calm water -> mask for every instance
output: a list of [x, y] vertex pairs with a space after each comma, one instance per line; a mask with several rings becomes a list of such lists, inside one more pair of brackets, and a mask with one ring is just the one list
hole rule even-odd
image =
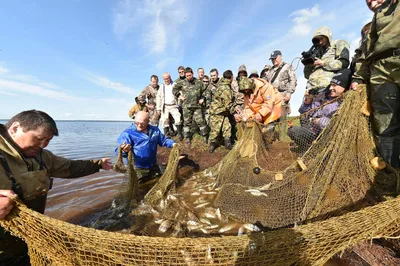
[[[112, 171], [101, 171], [93, 175], [76, 179], [55, 179], [53, 187], [50, 191], [47, 203], [46, 214], [55, 218], [76, 223], [80, 223], [87, 215], [102, 209], [109, 204], [112, 199], [118, 192], [124, 179], [123, 175]], [[115, 162], [116, 157], [114, 152], [116, 145], [116, 139], [123, 130], [130, 126], [131, 122], [105, 122], [83, 121], [58, 121], [59, 137], [54, 137], [47, 148], [56, 155], [71, 159], [95, 159], [109, 157]], [[0, 119], [0, 123], [4, 124], [6, 121]]]

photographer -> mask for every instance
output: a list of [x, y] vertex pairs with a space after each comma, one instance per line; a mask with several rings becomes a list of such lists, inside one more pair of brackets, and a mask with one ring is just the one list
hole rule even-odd
[[320, 103], [325, 101], [325, 93], [327, 92], [329, 85], [334, 73], [342, 69], [346, 69], [349, 65], [349, 48], [350, 46], [348, 42], [343, 40], [332, 40], [332, 34], [329, 28], [324, 26], [317, 29], [313, 36], [312, 43], [313, 41], [313, 47], [307, 52], [302, 53], [303, 56], [302, 63], [305, 64], [304, 73], [305, 78], [308, 79], [305, 95], [313, 95], [313, 100]]

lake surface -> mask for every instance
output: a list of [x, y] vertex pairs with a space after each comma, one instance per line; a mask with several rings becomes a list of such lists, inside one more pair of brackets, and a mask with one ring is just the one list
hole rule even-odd
[[[102, 171], [90, 176], [74, 179], [63, 179], [55, 178], [53, 187], [50, 191], [48, 198], [46, 210], [46, 215], [58, 219], [75, 223], [81, 223], [81, 219], [85, 219], [88, 214], [96, 212], [105, 208], [111, 201], [113, 196], [117, 195], [124, 181], [124, 175], [111, 171]], [[59, 130], [59, 137], [54, 137], [47, 148], [56, 155], [71, 159], [94, 159], [110, 157], [114, 163], [116, 159], [114, 151], [116, 147], [116, 140], [120, 133], [131, 125], [131, 122], [77, 121], [57, 121], [57, 126]], [[4, 124], [6, 121], [0, 119], [0, 123]]]

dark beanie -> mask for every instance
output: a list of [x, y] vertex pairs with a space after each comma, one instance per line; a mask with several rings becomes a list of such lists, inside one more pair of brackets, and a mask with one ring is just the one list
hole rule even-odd
[[349, 69], [343, 69], [334, 74], [334, 75], [332, 78], [331, 83], [337, 84], [338, 85], [346, 89], [346, 90], [349, 89], [351, 82], [351, 70]]

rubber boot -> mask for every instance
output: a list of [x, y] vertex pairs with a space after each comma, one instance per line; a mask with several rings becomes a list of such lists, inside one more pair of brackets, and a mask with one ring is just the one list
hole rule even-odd
[[204, 142], [206, 144], [208, 144], [208, 140], [209, 136], [208, 135], [204, 135], [206, 136], [203, 136]]
[[224, 145], [225, 143], [225, 148], [228, 150], [232, 150], [233, 147], [231, 143], [230, 138], [225, 138]]
[[184, 139], [183, 130], [183, 125], [177, 125], [177, 130], [180, 142], [181, 141]]
[[215, 151], [216, 147], [216, 143], [215, 142], [211, 142], [209, 148], [209, 152], [212, 153]]
[[[379, 154], [384, 160], [394, 168], [400, 168], [399, 156], [400, 152], [399, 150], [400, 146], [400, 136], [390, 137], [384, 137], [380, 136], [376, 138], [378, 139], [378, 141], [377, 146]], [[397, 139], [397, 144], [396, 141], [396, 137]]]

